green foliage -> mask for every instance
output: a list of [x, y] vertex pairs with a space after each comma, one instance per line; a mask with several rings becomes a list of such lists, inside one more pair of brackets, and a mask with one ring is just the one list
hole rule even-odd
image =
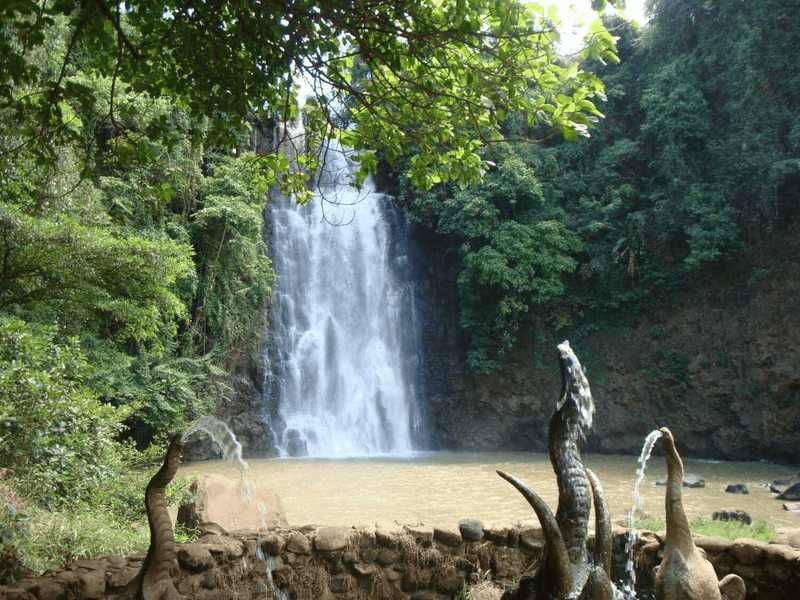
[[3, 539], [4, 551], [12, 552], [16, 558], [15, 565], [8, 565], [5, 572], [0, 572], [0, 581], [10, 582], [19, 578], [26, 568], [38, 572], [62, 566], [69, 561], [94, 558], [98, 556], [113, 554], [125, 556], [145, 552], [149, 544], [149, 532], [146, 519], [133, 522], [121, 519], [104, 508], [92, 509], [82, 504], [75, 510], [49, 511], [38, 508], [19, 510], [8, 504], [0, 507], [0, 535]]
[[18, 487], [26, 494], [38, 498], [40, 502], [56, 506], [81, 501], [97, 486], [118, 476], [123, 464], [124, 451], [114, 440], [121, 430], [121, 423], [131, 412], [131, 407], [124, 409], [101, 404], [94, 393], [85, 385], [87, 365], [75, 339], [57, 340], [53, 328], [31, 327], [19, 320], [0, 315], [0, 443], [0, 467], [12, 470]]
[[11, 205], [1, 203], [0, 208], [0, 248], [5, 258], [0, 280], [0, 309], [38, 317], [52, 317], [68, 332], [79, 333], [91, 318], [102, 323], [108, 336], [121, 342], [153, 343], [158, 347], [163, 327], [175, 332], [176, 320], [185, 315], [185, 308], [171, 288], [190, 268], [188, 248], [166, 239], [150, 239], [108, 227], [85, 227], [73, 215], [57, 214], [42, 218], [30, 216]]
[[459, 279], [461, 325], [468, 333], [471, 345], [467, 353], [467, 362], [475, 372], [492, 372], [500, 367], [499, 359], [516, 342], [518, 329], [523, 317], [533, 306], [540, 305], [563, 292], [561, 273], [573, 270], [576, 264], [570, 253], [581, 248], [580, 242], [564, 225], [562, 212], [544, 201], [535, 173], [511, 145], [499, 145], [491, 156], [497, 165], [480, 184], [466, 189], [443, 185], [425, 195], [412, 195], [408, 214], [414, 219], [436, 224], [438, 232], [456, 237], [462, 263]]
[[202, 347], [207, 349], [213, 347], [223, 356], [226, 364], [233, 362], [238, 352], [254, 343], [259, 329], [261, 310], [276, 278], [261, 234], [263, 197], [254, 190], [251, 184], [256, 175], [251, 154], [237, 160], [226, 159], [215, 162], [212, 176], [205, 177], [201, 191], [202, 208], [192, 215], [189, 230], [197, 251], [199, 281], [196, 312], [194, 318], [194, 332], [201, 340]]
[[744, 537], [765, 542], [770, 542], [775, 536], [777, 532], [775, 527], [765, 520], [758, 520], [749, 525], [742, 522], [734, 520], [728, 521], [714, 520], [707, 517], [699, 517], [694, 519], [690, 523], [690, 529], [694, 534], [720, 537], [734, 540], [740, 538]]
[[[523, 112], [530, 123], [546, 123], [573, 140], [584, 134], [600, 114], [593, 101], [602, 95], [603, 86], [594, 75], [556, 61], [555, 46], [559, 39], [556, 10], [512, 0], [425, 0], [377, 3], [366, 20], [361, 6], [335, 0], [299, 0], [277, 12], [269, 5], [249, 5], [247, 9], [226, 3], [201, 1], [189, 7], [173, 1], [163, 3], [141, 2], [125, 8], [108, 0], [86, 5], [9, 0], [5, 5], [0, 48], [6, 58], [0, 68], [0, 80], [14, 82], [0, 92], [0, 112], [8, 114], [15, 142], [1, 148], [34, 147], [43, 166], [55, 164], [55, 146], [85, 142], [85, 128], [78, 117], [103, 102], [103, 113], [115, 135], [127, 117], [129, 104], [117, 94], [165, 99], [196, 121], [207, 121], [205, 136], [212, 147], [240, 147], [249, 120], [263, 111], [289, 121], [304, 112], [312, 149], [324, 138], [337, 137], [360, 152], [359, 181], [375, 169], [374, 151], [385, 151], [392, 161], [413, 147], [410, 176], [417, 186], [428, 188], [439, 180], [452, 180], [464, 185], [481, 178], [480, 140], [496, 140], [505, 114]], [[616, 61], [614, 39], [599, 19], [592, 23], [584, 58]], [[304, 173], [275, 161], [263, 163], [272, 171], [264, 177], [307, 199]], [[140, 136], [128, 136], [118, 153], [127, 160], [153, 162], [158, 155]], [[151, 131], [141, 132], [151, 140], [164, 137], [172, 125], [165, 119], [153, 122]], [[295, 80], [313, 81], [311, 98], [301, 107]], [[109, 80], [108, 92], [101, 95], [84, 77]], [[354, 56], [358, 55], [364, 76], [353, 82]], [[603, 9], [607, 1], [593, 3]], [[334, 123], [348, 124], [337, 130]]]
[[[776, 536], [776, 529], [767, 520], [758, 520], [749, 525], [737, 520], [726, 521], [716, 520], [706, 517], [697, 517], [690, 521], [689, 525], [693, 534], [720, 537], [733, 540], [744, 537], [769, 543]], [[650, 517], [646, 519], [626, 520], [626, 525], [637, 530], [662, 531], [666, 529], [665, 519], [658, 517]]]

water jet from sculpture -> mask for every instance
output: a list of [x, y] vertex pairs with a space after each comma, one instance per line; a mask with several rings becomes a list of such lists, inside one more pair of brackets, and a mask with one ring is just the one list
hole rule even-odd
[[[608, 509], [599, 481], [581, 462], [578, 443], [584, 439], [584, 432], [591, 426], [594, 404], [584, 370], [567, 341], [557, 346], [562, 378], [562, 389], [548, 432], [551, 462], [557, 478], [559, 497], [558, 509], [555, 516], [542, 499], [511, 475], [498, 470], [499, 475], [514, 485], [532, 506], [541, 524], [546, 542], [540, 568], [506, 591], [502, 600], [570, 599], [587, 600], [605, 600], [615, 597], [611, 579], [611, 539]], [[648, 436], [641, 458], [636, 483], [637, 490], [651, 449], [660, 438], [668, 469], [668, 480], [665, 498], [667, 529], [663, 561], [655, 573], [656, 600], [744, 600], [746, 587], [739, 576], [731, 574], [718, 581], [712, 565], [694, 544], [682, 503], [683, 465], [669, 429], [662, 428]], [[588, 520], [592, 502], [595, 508], [595, 541], [592, 556], [588, 552]], [[632, 585], [627, 594], [635, 593]]]
[[[578, 443], [584, 440], [584, 433], [592, 424], [594, 405], [585, 372], [569, 344], [566, 340], [558, 346], [558, 357], [562, 379], [562, 389], [548, 432], [550, 457], [556, 475], [559, 493], [558, 509], [555, 516], [544, 501], [517, 479], [501, 471], [497, 473], [517, 488], [533, 507], [542, 526], [546, 540], [542, 568], [534, 574], [523, 577], [518, 585], [510, 587], [503, 596], [504, 600], [524, 600], [540, 598], [595, 600], [609, 600], [614, 596], [610, 577], [611, 565], [611, 540], [609, 512], [600, 484], [594, 474], [582, 465]], [[595, 506], [595, 543], [591, 557], [588, 551], [588, 523], [592, 502]]]

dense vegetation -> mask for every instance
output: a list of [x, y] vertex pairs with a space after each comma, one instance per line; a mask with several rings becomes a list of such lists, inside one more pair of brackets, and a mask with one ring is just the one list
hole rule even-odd
[[[122, 440], [134, 430], [143, 446], [215, 407], [232, 364], [255, 347], [260, 315], [275, 280], [260, 229], [267, 187], [274, 184], [307, 200], [307, 171], [294, 169], [284, 156], [246, 153], [251, 123], [303, 116], [312, 148], [325, 137], [336, 137], [360, 151], [360, 181], [381, 161], [398, 176], [399, 197], [410, 217], [448, 235], [460, 257], [461, 321], [471, 340], [467, 361], [478, 373], [496, 370], [537, 306], [553, 327], [591, 328], [610, 314], [639, 310], [737, 253], [796, 211], [800, 201], [800, 43], [793, 0], [747, 3], [736, 0], [654, 0], [651, 22], [644, 31], [613, 16], [592, 25], [587, 47], [574, 61], [556, 57], [557, 26], [544, 8], [502, 0], [369, 2], [297, 0], [283, 14], [267, 2], [255, 2], [246, 13], [237, 2], [137, 2], [135, 8], [105, 0], [39, 2], [8, 0], [0, 7], [0, 415], [0, 480], [3, 497], [55, 509], [87, 507], [114, 515], [114, 525], [141, 518], [140, 480], [133, 484], [122, 474], [153, 456], [137, 454]], [[21, 549], [26, 526], [17, 509], [5, 507], [0, 516], [0, 537]], [[314, 90], [304, 107], [296, 83], [302, 76]], [[299, 157], [301, 167], [315, 168], [314, 152]]]
[[423, 196], [400, 183], [402, 200], [410, 217], [449, 236], [462, 261], [458, 284], [461, 300], [461, 323], [470, 339], [467, 361], [475, 372], [493, 372], [533, 313], [549, 330], [569, 327], [571, 339], [612, 320], [615, 315], [636, 313], [690, 285], [708, 270], [730, 259], [797, 212], [800, 205], [800, 41], [794, 0], [748, 3], [737, 0], [659, 0], [651, 2], [651, 20], [644, 31], [615, 17], [607, 17], [606, 27], [618, 37], [619, 64], [604, 64], [589, 58], [581, 65], [604, 80], [608, 101], [599, 106], [605, 115], [590, 138], [573, 143], [551, 136], [540, 126], [531, 127], [524, 113], [509, 114], [502, 125], [507, 144], [487, 148], [482, 156], [496, 165], [479, 185], [465, 189], [440, 183]]
[[[318, 160], [315, 152], [324, 138], [335, 138], [359, 151], [358, 183], [376, 169], [376, 151], [391, 159], [408, 151], [410, 180], [423, 189], [446, 178], [465, 186], [479, 180], [484, 169], [480, 148], [498, 139], [505, 115], [526, 110], [536, 123], [575, 138], [586, 133], [599, 114], [593, 102], [604, 88], [597, 76], [556, 60], [557, 25], [550, 10], [509, 0], [432, 0], [384, 1], [299, 0], [293, 3], [161, 2], [5, 0], [0, 7], [0, 371], [0, 476], [3, 498], [16, 500], [0, 512], [0, 537], [22, 551], [26, 528], [20, 501], [36, 510], [104, 512], [116, 523], [142, 518], [140, 482], [129, 484], [127, 471], [153, 456], [134, 452], [131, 436], [141, 449], [216, 407], [230, 369], [255, 350], [263, 306], [269, 301], [274, 276], [262, 236], [262, 214], [270, 186], [305, 202], [311, 195], [306, 183]], [[250, 154], [250, 131], [303, 116], [310, 150], [292, 162], [282, 153]], [[598, 20], [584, 56], [616, 60], [614, 41]], [[313, 89], [303, 105], [297, 80]], [[67, 547], [61, 558], [76, 556]]]

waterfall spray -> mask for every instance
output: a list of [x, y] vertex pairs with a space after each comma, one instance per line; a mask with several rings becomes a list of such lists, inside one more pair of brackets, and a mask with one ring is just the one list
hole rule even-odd
[[317, 197], [306, 207], [287, 199], [278, 200], [272, 208], [272, 251], [278, 279], [270, 315], [271, 327], [266, 386], [268, 398], [276, 398], [268, 416], [278, 449], [285, 454], [335, 457], [384, 454], [401, 455], [411, 453], [418, 419], [414, 374], [409, 372], [409, 357], [419, 353], [411, 347], [418, 336], [415, 331], [410, 277], [402, 277], [408, 253], [398, 242], [386, 216], [391, 207], [389, 198], [376, 192], [369, 179], [360, 191], [346, 184], [353, 169], [346, 152], [330, 147], [325, 153], [325, 166], [319, 177]]

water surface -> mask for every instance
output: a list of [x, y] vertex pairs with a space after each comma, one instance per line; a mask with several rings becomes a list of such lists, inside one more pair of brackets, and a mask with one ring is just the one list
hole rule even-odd
[[[252, 486], [275, 491], [283, 501], [288, 522], [292, 525], [367, 525], [396, 522], [454, 525], [461, 518], [479, 519], [485, 523], [507, 520], [536, 520], [532, 509], [517, 491], [494, 472], [499, 468], [517, 476], [546, 501], [555, 512], [558, 491], [548, 455], [529, 453], [475, 453], [439, 452], [416, 454], [409, 458], [383, 457], [339, 459], [300, 458], [248, 459], [248, 478]], [[790, 467], [759, 463], [733, 463], [684, 459], [686, 473], [701, 476], [706, 480], [706, 488], [684, 489], [683, 500], [688, 517], [708, 516], [722, 508], [743, 508], [755, 519], [767, 519], [777, 528], [800, 527], [800, 514], [787, 512], [764, 485], [775, 479], [791, 477], [796, 471]], [[614, 521], [632, 507], [637, 456], [584, 455], [584, 463], [600, 477]], [[657, 450], [649, 460], [640, 489], [645, 514], [664, 518], [664, 488], [653, 484], [667, 474], [663, 457]], [[183, 464], [178, 474], [216, 472], [238, 479], [238, 473], [222, 460]], [[726, 485], [743, 482], [751, 492], [747, 495], [734, 495], [724, 492]]]

